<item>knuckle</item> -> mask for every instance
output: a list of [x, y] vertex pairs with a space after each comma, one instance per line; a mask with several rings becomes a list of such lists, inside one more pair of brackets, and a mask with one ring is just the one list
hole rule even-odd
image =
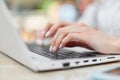
[[63, 34], [67, 34], [67, 31], [64, 30], [64, 28], [60, 28], [58, 31], [58, 32]]

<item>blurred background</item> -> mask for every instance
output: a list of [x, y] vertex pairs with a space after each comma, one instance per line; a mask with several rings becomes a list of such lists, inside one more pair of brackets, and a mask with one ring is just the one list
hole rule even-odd
[[89, 5], [94, 1], [92, 0], [4, 0], [6, 3], [9, 9], [14, 17], [14, 18], [18, 25], [17, 29], [19, 29], [22, 36], [24, 40], [28, 42], [32, 42], [35, 41], [36, 38], [35, 33], [37, 30], [41, 30], [45, 25], [48, 21], [52, 23], [55, 23], [59, 21], [72, 22], [76, 22], [84, 13], [84, 12], [88, 5]]

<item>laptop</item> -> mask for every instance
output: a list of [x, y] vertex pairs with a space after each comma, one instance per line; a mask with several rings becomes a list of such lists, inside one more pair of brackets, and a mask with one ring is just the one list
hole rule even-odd
[[85, 66], [96, 64], [106, 63], [108, 62], [119, 61], [120, 59], [120, 55], [105, 55], [92, 51], [82, 52], [78, 52], [76, 48], [76, 51], [66, 49], [62, 49], [57, 52], [59, 54], [55, 55], [54, 53], [49, 52], [49, 49], [45, 47], [41, 47], [34, 42], [32, 43], [25, 43], [21, 37], [17, 29], [14, 28], [17, 26], [12, 17], [8, 9], [3, 0], [0, 0], [0, 52], [8, 56], [32, 70], [37, 72], [40, 71], [47, 71], [52, 70], [65, 69], [72, 68], [76, 67]]

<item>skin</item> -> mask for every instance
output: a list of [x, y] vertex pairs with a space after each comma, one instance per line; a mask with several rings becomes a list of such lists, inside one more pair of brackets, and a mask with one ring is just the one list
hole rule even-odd
[[70, 23], [61, 22], [54, 24], [48, 23], [44, 29], [39, 33], [38, 32], [37, 36], [41, 42], [42, 45], [42, 43], [45, 38], [46, 37], [50, 37], [52, 38], [50, 50], [51, 52], [55, 52], [62, 48], [67, 47], [73, 47], [78, 46], [94, 50], [101, 53], [106, 54], [111, 54], [118, 53], [119, 55], [120, 51], [120, 39], [116, 37], [105, 35], [107, 34], [102, 33], [102, 32], [90, 27], [85, 24], [81, 23]]
[[37, 31], [36, 34], [37, 40], [38, 38], [41, 46], [43, 42], [46, 37], [53, 37], [59, 28], [65, 27], [66, 26], [74, 24], [73, 23], [59, 22], [55, 24], [49, 23], [46, 24], [45, 29], [44, 27], [41, 31]]

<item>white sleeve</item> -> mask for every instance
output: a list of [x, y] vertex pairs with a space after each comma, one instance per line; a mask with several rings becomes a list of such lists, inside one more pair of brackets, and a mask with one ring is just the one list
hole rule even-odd
[[97, 8], [96, 3], [92, 3], [94, 4], [89, 5], [83, 15], [78, 21], [80, 23], [84, 23], [91, 27], [96, 28], [97, 26], [96, 27], [97, 21], [96, 20], [97, 12]]

